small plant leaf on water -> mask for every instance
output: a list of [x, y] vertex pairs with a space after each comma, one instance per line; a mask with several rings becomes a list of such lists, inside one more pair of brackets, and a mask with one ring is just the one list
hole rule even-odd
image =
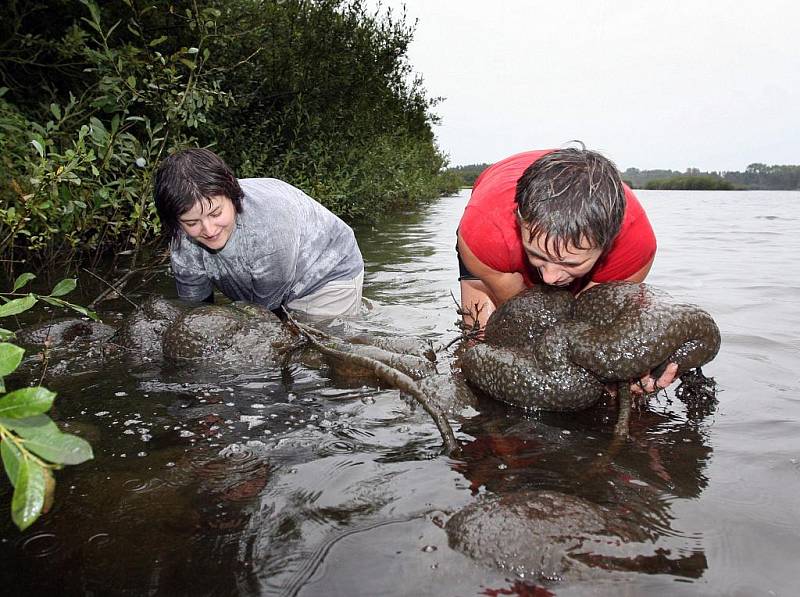
[[37, 300], [33, 294], [28, 294], [27, 296], [15, 299], [12, 300], [0, 306], [0, 317], [6, 317], [18, 314], [28, 310], [36, 304]]
[[20, 530], [24, 530], [38, 518], [42, 511], [45, 501], [46, 483], [45, 469], [37, 462], [24, 458], [19, 461], [15, 488], [12, 499], [12, 519]]
[[54, 297], [58, 297], [63, 296], [71, 292], [76, 288], [77, 284], [76, 279], [72, 278], [64, 279], [57, 283], [48, 296]]
[[79, 464], [94, 457], [90, 444], [77, 436], [61, 432], [52, 420], [47, 415], [42, 414], [20, 419], [13, 419], [0, 417], [0, 425], [12, 430], [24, 440], [23, 447], [44, 459], [57, 464]]
[[30, 417], [44, 413], [50, 409], [56, 394], [40, 386], [17, 389], [7, 394], [3, 397], [0, 397], [0, 417], [6, 417], [16, 419]]

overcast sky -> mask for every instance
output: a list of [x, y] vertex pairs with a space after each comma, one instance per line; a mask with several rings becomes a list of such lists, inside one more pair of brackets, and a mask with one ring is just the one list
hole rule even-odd
[[800, 3], [796, 0], [594, 0], [382, 0], [383, 7], [407, 7], [408, 22], [419, 19], [408, 57], [415, 72], [423, 76], [429, 96], [445, 97], [435, 110], [442, 122], [435, 128], [438, 143], [453, 165], [496, 161], [521, 150], [560, 146], [575, 138], [613, 159], [619, 167], [719, 170], [744, 170], [749, 163], [800, 164]]

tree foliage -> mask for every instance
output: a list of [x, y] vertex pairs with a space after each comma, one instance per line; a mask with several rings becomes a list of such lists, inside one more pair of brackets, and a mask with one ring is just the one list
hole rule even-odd
[[673, 190], [732, 190], [735, 188], [733, 184], [718, 177], [714, 176], [676, 176], [671, 178], [654, 179], [647, 182], [645, 188], [650, 189]]
[[480, 164], [474, 164], [452, 167], [447, 170], [450, 173], [458, 178], [459, 184], [462, 187], [472, 187], [480, 174], [492, 164], [482, 163]]
[[[696, 168], [689, 168], [683, 173], [672, 170], [640, 170], [636, 168], [628, 168], [622, 174], [625, 181], [631, 186], [637, 188], [680, 188], [684, 189], [703, 188], [766, 190], [800, 190], [800, 166], [783, 165], [769, 166], [762, 164], [750, 164], [743, 173], [738, 171], [704, 172]], [[671, 187], [657, 186], [650, 186], [651, 184], [662, 185], [664, 180], [672, 180], [681, 178], [682, 184], [690, 186]], [[691, 179], [699, 177], [725, 183], [721, 186], [714, 186], [708, 181], [695, 181]], [[670, 185], [680, 183], [676, 180]]]
[[179, 148], [195, 145], [211, 146], [243, 176], [275, 176], [296, 184], [344, 217], [375, 214], [394, 205], [437, 195], [453, 186], [440, 172], [446, 160], [436, 147], [432, 132], [434, 100], [427, 97], [420, 78], [414, 78], [405, 56], [413, 33], [402, 14], [371, 12], [358, 0], [200, 0], [193, 2], [118, 0], [98, 4], [91, 0], [40, 3], [32, 0], [13, 0], [0, 7], [0, 219], [0, 255], [9, 262], [34, 253], [46, 262], [81, 255], [98, 255], [112, 246], [116, 251], [135, 250], [158, 239], [160, 230], [152, 202], [152, 175], [160, 159]]

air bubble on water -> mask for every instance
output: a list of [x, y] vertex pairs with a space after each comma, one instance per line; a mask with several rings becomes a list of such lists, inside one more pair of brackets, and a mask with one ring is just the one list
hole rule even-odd
[[248, 430], [258, 426], [264, 424], [264, 417], [260, 415], [240, 415], [240, 422], [248, 424]]

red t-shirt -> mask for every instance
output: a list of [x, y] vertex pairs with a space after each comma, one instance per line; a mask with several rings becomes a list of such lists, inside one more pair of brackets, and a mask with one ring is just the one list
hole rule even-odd
[[[516, 217], [516, 207], [515, 197], [517, 181], [533, 162], [552, 150], [538, 150], [517, 154], [494, 164], [482, 172], [474, 184], [472, 193], [459, 225], [459, 232], [463, 241], [480, 261], [495, 271], [510, 273], [521, 273], [527, 286], [541, 282], [537, 271], [530, 266], [525, 254]], [[600, 283], [626, 279], [646, 265], [656, 252], [656, 239], [646, 214], [630, 188], [625, 184], [626, 208], [621, 228], [609, 249], [577, 286], [577, 291], [590, 281]]]

